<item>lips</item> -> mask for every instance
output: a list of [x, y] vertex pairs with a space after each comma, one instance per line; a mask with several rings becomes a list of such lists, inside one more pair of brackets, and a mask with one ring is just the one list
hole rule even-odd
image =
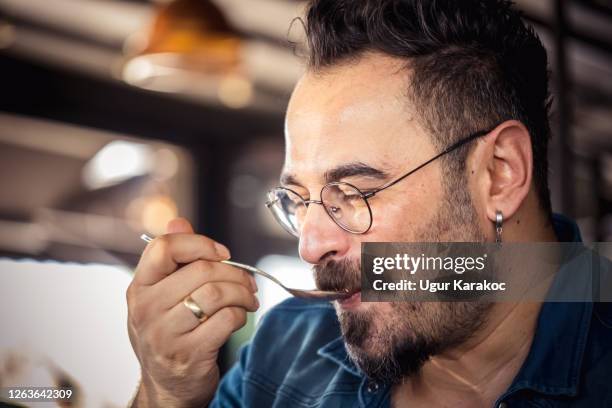
[[338, 300], [339, 305], [344, 309], [348, 309], [358, 307], [361, 303], [361, 291], [357, 291], [350, 297], [342, 300]]

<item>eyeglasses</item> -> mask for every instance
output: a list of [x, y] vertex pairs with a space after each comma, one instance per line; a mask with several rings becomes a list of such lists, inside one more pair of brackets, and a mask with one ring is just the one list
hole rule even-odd
[[368, 199], [380, 192], [392, 186], [441, 157], [476, 139], [487, 135], [492, 130], [486, 130], [473, 133], [453, 144], [433, 157], [398, 178], [386, 183], [372, 191], [362, 192], [355, 186], [346, 182], [331, 182], [323, 186], [320, 193], [320, 200], [307, 200], [291, 189], [283, 187], [276, 187], [268, 192], [266, 206], [272, 213], [274, 217], [284, 229], [294, 236], [299, 238], [309, 204], [321, 204], [329, 216], [339, 227], [348, 232], [355, 234], [363, 234], [369, 231], [373, 222], [372, 212]]

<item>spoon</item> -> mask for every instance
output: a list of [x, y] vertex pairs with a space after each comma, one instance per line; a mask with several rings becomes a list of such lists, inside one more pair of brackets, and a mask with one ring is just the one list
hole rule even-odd
[[[294, 296], [299, 298], [317, 300], [329, 300], [327, 301], [347, 299], [355, 293], [351, 293], [346, 290], [345, 292], [329, 291], [325, 291], [316, 289], [310, 290], [297, 289], [289, 288], [273, 276], [262, 270], [253, 266], [228, 260], [221, 261], [221, 263], [227, 264], [264, 277], [272, 281]], [[153, 238], [143, 233], [139, 238], [148, 243], [154, 240]]]

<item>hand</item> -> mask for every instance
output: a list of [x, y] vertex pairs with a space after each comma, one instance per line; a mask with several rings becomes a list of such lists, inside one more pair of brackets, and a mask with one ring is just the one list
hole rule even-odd
[[[213, 397], [219, 381], [219, 371], [217, 363], [218, 352], [231, 334], [246, 324], [246, 312], [255, 310], [260, 306], [254, 294], [257, 290], [254, 278], [245, 271], [218, 262], [229, 258], [229, 251], [223, 246], [204, 236], [195, 234], [189, 222], [183, 219], [175, 219], [168, 224], [168, 233], [155, 239], [146, 247], [136, 269], [134, 278], [127, 291], [129, 337], [142, 369], [142, 380], [135, 402], [139, 406], [185, 407], [190, 406], [205, 406]], [[208, 317], [201, 323], [182, 302], [189, 295]]]

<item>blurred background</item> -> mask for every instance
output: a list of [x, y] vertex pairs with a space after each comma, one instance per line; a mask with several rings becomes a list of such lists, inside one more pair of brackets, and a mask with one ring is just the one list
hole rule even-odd
[[[283, 113], [293, 85], [304, 68], [293, 44], [302, 41], [301, 25], [290, 22], [302, 13], [304, 2], [288, 0], [182, 0], [166, 1], [126, 0], [0, 0], [0, 281], [0, 386], [71, 384], [79, 391], [75, 406], [124, 407], [137, 385], [140, 370], [127, 339], [125, 290], [144, 244], [139, 238], [140, 233], [161, 234], [168, 220], [181, 214], [194, 222], [197, 230], [230, 246], [234, 259], [260, 266], [296, 288], [313, 286], [309, 270], [298, 258], [296, 242], [275, 224], [263, 205], [266, 190], [276, 184], [283, 157]], [[516, 2], [539, 33], [549, 52], [554, 104], [550, 178], [554, 209], [578, 219], [586, 241], [611, 241], [612, 235], [612, 4], [609, 0], [523, 0]], [[221, 363], [225, 370], [233, 360], [238, 346], [249, 338], [260, 312], [227, 344]], [[260, 279], [260, 298], [263, 312], [286, 295]]]

